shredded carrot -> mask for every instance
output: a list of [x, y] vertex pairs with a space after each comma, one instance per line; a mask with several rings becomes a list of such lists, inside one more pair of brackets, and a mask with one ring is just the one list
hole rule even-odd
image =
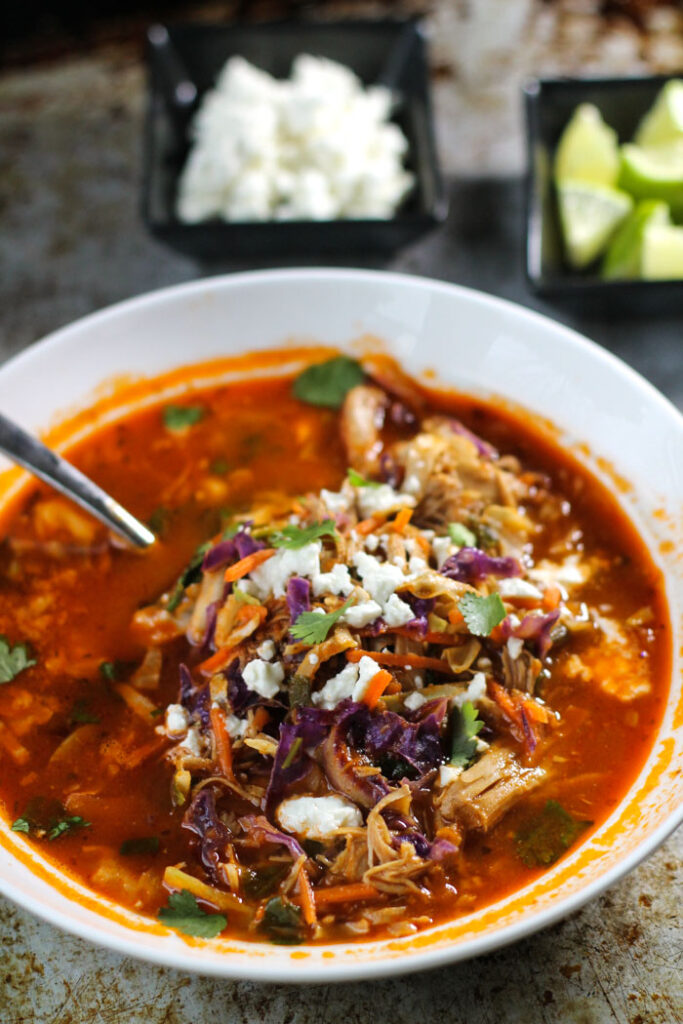
[[218, 650], [211, 656], [200, 663], [199, 668], [203, 674], [212, 674], [218, 671], [225, 666], [232, 655], [234, 647], [227, 647]]
[[410, 654], [396, 654], [380, 652], [374, 652], [360, 649], [346, 651], [347, 660], [351, 662], [359, 662], [362, 657], [368, 657], [382, 665], [412, 668], [430, 669], [434, 671], [452, 675], [452, 671], [446, 662], [440, 659]]
[[395, 532], [401, 534], [404, 532], [406, 527], [410, 521], [412, 514], [412, 508], [404, 507], [398, 513], [392, 525]]
[[305, 923], [309, 926], [314, 926], [317, 922], [316, 907], [314, 893], [307, 873], [302, 863], [298, 877], [298, 887], [303, 918]]
[[457, 607], [453, 607], [448, 613], [448, 618], [449, 622], [453, 625], [458, 625], [464, 622], [464, 617], [461, 611]]
[[251, 572], [275, 554], [277, 550], [270, 548], [266, 548], [252, 553], [226, 569], [224, 577], [226, 582], [234, 582], [242, 578]]
[[376, 513], [367, 519], [361, 521], [356, 525], [355, 530], [359, 535], [364, 536], [371, 533], [385, 522], [387, 517], [386, 513]]
[[316, 908], [320, 910], [332, 905], [348, 902], [365, 901], [378, 898], [381, 894], [375, 887], [361, 882], [357, 882], [315, 889], [314, 893]]
[[492, 642], [498, 644], [502, 644], [506, 638], [506, 635], [502, 627], [502, 623], [492, 628], [489, 635]]
[[544, 707], [531, 698], [527, 697], [523, 699], [523, 706], [531, 719], [535, 722], [546, 724], [550, 719], [550, 714]]
[[257, 707], [253, 714], [253, 719], [252, 719], [254, 727], [260, 731], [269, 722], [270, 718], [269, 712], [264, 707]]
[[562, 596], [560, 588], [556, 584], [551, 584], [546, 587], [542, 602], [543, 608], [547, 611], [552, 611], [558, 607]]
[[393, 680], [391, 673], [384, 669], [380, 669], [371, 679], [361, 700], [371, 709], [375, 707], [379, 699], [389, 685]]
[[229, 779], [233, 778], [232, 742], [226, 726], [225, 716], [221, 708], [211, 707], [210, 714], [211, 725], [215, 740], [216, 756], [221, 769], [224, 775]]
[[167, 888], [175, 890], [187, 890], [199, 899], [216, 906], [220, 910], [242, 916], [251, 915], [251, 908], [236, 896], [203, 882], [194, 876], [177, 867], [168, 865], [164, 870], [163, 881]]

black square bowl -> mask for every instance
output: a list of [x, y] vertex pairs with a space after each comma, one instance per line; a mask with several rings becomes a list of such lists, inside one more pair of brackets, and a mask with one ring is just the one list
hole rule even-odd
[[592, 103], [599, 109], [605, 121], [617, 131], [620, 144], [631, 140], [642, 116], [648, 111], [662, 87], [672, 75], [625, 78], [537, 79], [529, 81], [524, 87], [528, 157], [526, 239], [526, 274], [531, 288], [538, 294], [559, 303], [593, 313], [619, 315], [683, 312], [683, 281], [602, 280], [594, 268], [581, 271], [574, 270], [565, 262], [552, 171], [554, 153], [563, 130], [578, 105], [585, 102]]
[[[183, 224], [174, 213], [178, 180], [189, 149], [188, 119], [168, 98], [168, 65], [158, 46], [148, 43], [149, 99], [146, 121], [142, 213], [150, 232], [168, 245], [201, 260], [252, 259], [274, 261], [321, 255], [342, 258], [369, 253], [389, 253], [423, 234], [445, 218], [447, 205], [435, 147], [425, 43], [418, 19], [322, 22], [290, 21], [247, 26], [200, 23], [165, 27], [172, 48], [197, 88], [199, 100], [213, 85], [226, 60], [237, 54], [278, 78], [288, 77], [294, 57], [303, 53], [329, 58], [349, 67], [366, 85], [380, 83], [391, 88], [396, 100], [394, 119], [408, 139], [407, 168], [415, 175], [416, 185], [394, 217], [388, 220], [369, 220], [232, 222], [216, 219], [196, 224]], [[149, 31], [163, 36], [163, 27]]]

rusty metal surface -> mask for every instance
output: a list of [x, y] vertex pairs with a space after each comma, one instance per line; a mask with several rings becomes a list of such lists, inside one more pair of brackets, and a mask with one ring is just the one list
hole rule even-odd
[[[0, 1024], [304, 1024], [442, 1021], [446, 1024], [673, 1024], [683, 1021], [683, 935], [680, 924], [682, 836], [681, 832], [627, 879], [564, 923], [491, 956], [431, 973], [367, 985], [325, 986], [303, 989], [214, 981], [141, 964], [68, 937], [0, 899]], [[522, 155], [518, 84], [530, 72], [671, 70], [683, 68], [683, 12], [674, 6], [640, 4], [641, 27], [630, 17], [599, 18], [593, 0], [436, 0], [430, 18], [439, 133], [445, 166], [452, 183], [452, 213], [445, 228], [402, 253], [391, 266], [476, 286], [538, 307], [583, 329], [635, 366], [683, 408], [683, 358], [680, 317], [637, 324], [584, 319], [536, 304], [525, 290], [519, 256], [523, 214], [520, 174]], [[138, 216], [143, 73], [129, 46], [0, 76], [0, 358], [5, 358], [52, 329], [114, 301], [223, 268], [203, 268], [158, 246], [147, 237]], [[325, 8], [357, 13], [360, 4], [340, 2]], [[367, 3], [366, 11], [386, 11], [388, 3]]]

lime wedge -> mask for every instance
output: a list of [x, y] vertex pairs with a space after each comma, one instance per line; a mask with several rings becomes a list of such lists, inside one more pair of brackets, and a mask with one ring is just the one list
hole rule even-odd
[[655, 146], [683, 140], [683, 79], [671, 79], [660, 91], [653, 105], [641, 121], [634, 137], [634, 142], [641, 146]]
[[578, 106], [560, 138], [555, 156], [554, 173], [555, 181], [559, 182], [567, 179], [611, 186], [616, 185], [619, 169], [619, 158], [617, 134], [603, 120], [599, 110], [594, 105], [585, 103]]
[[557, 185], [560, 218], [567, 257], [572, 267], [579, 268], [587, 266], [605, 249], [615, 231], [633, 208], [633, 199], [627, 194], [615, 189], [579, 181], [562, 181]]
[[609, 245], [602, 264], [602, 276], [607, 279], [635, 279], [640, 277], [642, 272], [642, 254], [644, 234], [652, 224], [670, 224], [670, 217], [668, 205], [660, 200], [641, 200], [618, 229]]
[[653, 224], [644, 233], [642, 260], [642, 276], [646, 279], [652, 280], [657, 279], [683, 279], [683, 228], [670, 225]]
[[621, 147], [621, 166], [619, 180], [619, 187], [629, 192], [637, 198], [655, 198], [669, 203], [673, 215], [676, 219], [683, 215], [683, 141], [665, 146], [646, 148], [630, 144]]

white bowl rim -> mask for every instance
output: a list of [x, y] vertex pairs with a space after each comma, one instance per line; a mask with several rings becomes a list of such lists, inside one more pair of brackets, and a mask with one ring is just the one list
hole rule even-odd
[[[613, 866], [580, 889], [530, 917], [448, 947], [407, 952], [403, 956], [364, 963], [357, 961], [344, 963], [339, 960], [315, 964], [284, 962], [274, 967], [256, 959], [238, 963], [236, 954], [226, 955], [224, 962], [218, 960], [205, 963], [160, 939], [158, 949], [136, 944], [132, 928], [125, 937], [101, 932], [97, 925], [73, 919], [64, 913], [44, 907], [42, 901], [19, 889], [0, 875], [0, 892], [18, 905], [60, 929], [115, 952], [155, 964], [197, 974], [266, 983], [313, 984], [380, 978], [427, 970], [480, 956], [518, 941], [569, 916], [626, 875], [655, 851], [683, 821], [683, 802], [663, 823]], [[511, 301], [463, 286], [408, 273], [323, 267], [301, 267], [218, 275], [162, 288], [105, 307], [57, 329], [6, 361], [0, 368], [26, 366], [40, 360], [43, 349], [100, 323], [180, 297], [200, 295], [227, 288], [263, 283], [314, 281], [376, 282], [420, 288], [458, 296], [475, 305], [497, 309], [551, 331], [608, 366], [663, 410], [683, 437], [683, 415], [660, 391], [622, 360], [578, 332], [538, 312]]]

